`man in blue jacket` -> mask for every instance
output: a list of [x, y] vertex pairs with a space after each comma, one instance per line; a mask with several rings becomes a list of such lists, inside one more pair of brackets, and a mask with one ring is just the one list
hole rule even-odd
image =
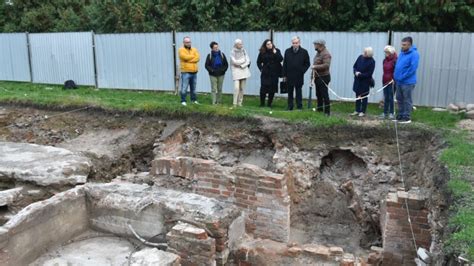
[[419, 61], [419, 54], [416, 47], [413, 45], [413, 41], [411, 37], [406, 37], [402, 39], [401, 46], [401, 52], [396, 63], [394, 73], [394, 78], [396, 86], [396, 94], [399, 109], [399, 113], [395, 121], [405, 124], [407, 123], [411, 123], [412, 99], [412, 91], [414, 90], [417, 80], [416, 73]]

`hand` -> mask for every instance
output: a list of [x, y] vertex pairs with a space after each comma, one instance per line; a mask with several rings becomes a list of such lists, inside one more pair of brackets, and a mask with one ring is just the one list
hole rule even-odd
[[276, 49], [274, 47], [273, 49], [273, 53], [275, 54], [276, 53]]
[[362, 72], [355, 72], [355, 76], [358, 77], [361, 73]]

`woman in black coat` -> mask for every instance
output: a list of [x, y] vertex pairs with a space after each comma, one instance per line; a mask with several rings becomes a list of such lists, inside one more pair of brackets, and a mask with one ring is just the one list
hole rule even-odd
[[278, 90], [278, 86], [279, 78], [282, 73], [282, 67], [281, 63], [283, 60], [280, 50], [276, 48], [273, 44], [271, 40], [267, 39], [263, 43], [260, 49], [260, 52], [257, 59], [257, 65], [261, 72], [260, 104], [261, 107], [265, 106], [265, 98], [268, 93], [268, 102], [267, 106], [271, 108], [274, 95]]
[[374, 86], [374, 81], [372, 77], [375, 67], [375, 61], [373, 58], [373, 50], [370, 46], [364, 49], [363, 54], [358, 57], [353, 67], [354, 79], [353, 90], [355, 93], [357, 98], [362, 97], [365, 98], [356, 100], [355, 112], [350, 115], [356, 116], [363, 117], [366, 112], [368, 101], [368, 96], [370, 91], [370, 87]]

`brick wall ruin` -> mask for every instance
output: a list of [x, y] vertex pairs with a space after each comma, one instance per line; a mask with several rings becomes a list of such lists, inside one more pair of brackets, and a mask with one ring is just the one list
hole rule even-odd
[[286, 176], [263, 170], [257, 166], [249, 164], [244, 164], [233, 167], [224, 167], [214, 161], [187, 157], [163, 157], [153, 160], [151, 174], [156, 175], [168, 175], [184, 177], [194, 180], [193, 189], [196, 193], [228, 202], [237, 206], [246, 214], [246, 231], [257, 237], [265, 238], [285, 242], [289, 241], [290, 225], [290, 201], [288, 193]]
[[429, 250], [431, 242], [431, 237], [430, 226], [428, 220], [429, 211], [425, 207], [425, 198], [421, 192], [415, 188], [407, 192], [400, 190], [396, 192], [389, 193], [385, 201], [383, 201], [381, 208], [381, 225], [383, 241], [383, 265], [415, 265], [415, 260], [416, 254], [406, 208], [405, 201], [407, 202], [417, 247], [421, 247]]

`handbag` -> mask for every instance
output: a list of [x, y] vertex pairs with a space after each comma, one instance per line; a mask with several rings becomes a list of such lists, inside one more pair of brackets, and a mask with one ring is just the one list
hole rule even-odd
[[287, 81], [281, 81], [279, 84], [280, 90], [280, 94], [284, 94], [288, 93], [288, 85]]

